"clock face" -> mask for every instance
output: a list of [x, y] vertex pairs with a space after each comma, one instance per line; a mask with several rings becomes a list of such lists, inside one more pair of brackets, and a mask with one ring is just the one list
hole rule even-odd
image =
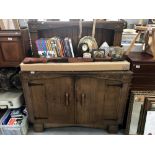
[[152, 23], [155, 24], [155, 19], [152, 19]]
[[85, 51], [89, 50], [88, 49], [88, 46], [85, 44], [82, 45], [82, 50]]

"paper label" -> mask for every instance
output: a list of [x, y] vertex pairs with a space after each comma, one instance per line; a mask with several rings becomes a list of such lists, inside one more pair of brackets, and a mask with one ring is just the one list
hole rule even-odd
[[12, 38], [8, 37], [8, 40], [11, 41], [12, 41]]
[[136, 69], [137, 67], [139, 70], [140, 66], [141, 65], [136, 65]]
[[32, 71], [29, 73], [34, 74], [35, 74], [35, 71]]

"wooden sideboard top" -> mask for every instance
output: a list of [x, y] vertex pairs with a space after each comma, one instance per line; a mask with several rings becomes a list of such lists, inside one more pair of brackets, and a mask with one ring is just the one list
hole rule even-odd
[[132, 52], [128, 55], [128, 59], [130, 62], [137, 63], [155, 63], [155, 58], [152, 56], [146, 53], [142, 52]]
[[93, 62], [75, 63], [44, 63], [30, 64], [26, 64], [20, 63], [21, 71], [110, 71], [112, 70], [117, 71], [123, 70], [125, 71], [130, 69], [130, 63], [127, 61], [120, 61], [116, 62]]

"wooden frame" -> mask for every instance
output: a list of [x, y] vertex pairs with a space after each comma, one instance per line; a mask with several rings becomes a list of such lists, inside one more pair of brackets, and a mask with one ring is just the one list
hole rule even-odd
[[138, 129], [138, 133], [140, 134], [144, 134], [146, 120], [147, 114], [148, 111], [152, 111], [154, 108], [151, 106], [155, 104], [155, 94], [154, 96], [150, 96], [145, 98], [144, 104], [141, 111], [140, 119]]
[[138, 131], [139, 126], [138, 128], [140, 117], [140, 115], [141, 107], [139, 113], [139, 118], [136, 119], [138, 119], [137, 126], [137, 131], [133, 133], [133, 132], [131, 133], [130, 129], [131, 125], [131, 120], [133, 116], [132, 115], [133, 110], [133, 106], [135, 103], [135, 98], [137, 95], [137, 100], [138, 102], [138, 97], [139, 95], [139, 100], [140, 100], [138, 104], [139, 104], [140, 107], [143, 106], [145, 98], [146, 97], [152, 96], [155, 95], [155, 91], [131, 91], [130, 96], [129, 102], [128, 115], [127, 120], [126, 129], [125, 133], [127, 134], [139, 134]]
[[[152, 31], [152, 35], [151, 36], [148, 36], [148, 38], [145, 43], [148, 47], [146, 48], [145, 46], [145, 52], [149, 52], [149, 54], [151, 54], [155, 59], [155, 28], [140, 26], [136, 26], [136, 28], [135, 28], [138, 32], [138, 33], [131, 43], [131, 44], [127, 50], [126, 55], [128, 55], [131, 51], [134, 46], [134, 42], [135, 43], [137, 39], [140, 35], [142, 32], [143, 31]], [[149, 33], [147, 34], [149, 35]]]

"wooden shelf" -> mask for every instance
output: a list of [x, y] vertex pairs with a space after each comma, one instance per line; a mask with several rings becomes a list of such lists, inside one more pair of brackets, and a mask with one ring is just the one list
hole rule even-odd
[[114, 71], [121, 70], [129, 70], [130, 66], [130, 63], [126, 61], [121, 61], [117, 62], [94, 62], [76, 63], [46, 63], [30, 64], [26, 64], [20, 63], [21, 71], [105, 71], [116, 70]]

